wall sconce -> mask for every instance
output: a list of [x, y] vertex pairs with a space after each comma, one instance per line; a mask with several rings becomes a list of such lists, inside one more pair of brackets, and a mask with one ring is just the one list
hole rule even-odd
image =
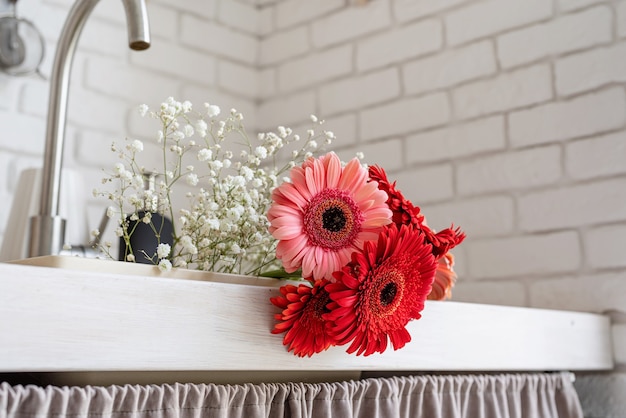
[[0, 0], [0, 71], [4, 72], [10, 75], [18, 76], [27, 75], [35, 73], [41, 75], [39, 67], [44, 58], [45, 50], [45, 45], [44, 40], [41, 34], [34, 24], [26, 19], [18, 18], [16, 12], [16, 6], [17, 0]]

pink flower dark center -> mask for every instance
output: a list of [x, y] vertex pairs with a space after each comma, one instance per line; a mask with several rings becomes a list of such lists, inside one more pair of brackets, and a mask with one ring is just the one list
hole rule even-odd
[[361, 230], [361, 226], [364, 220], [363, 214], [348, 192], [337, 189], [325, 189], [312, 198], [304, 210], [304, 229], [310, 241], [314, 245], [331, 250], [338, 250], [351, 245], [355, 240]]

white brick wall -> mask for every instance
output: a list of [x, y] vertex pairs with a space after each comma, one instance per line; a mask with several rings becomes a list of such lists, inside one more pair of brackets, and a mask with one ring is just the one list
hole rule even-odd
[[547, 19], [551, 16], [553, 7], [552, 2], [543, 0], [505, 1], [499, 0], [490, 0], [483, 2], [477, 2], [449, 13], [445, 18], [447, 39], [451, 45], [455, 45], [495, 34], [505, 30], [519, 27]]
[[348, 40], [357, 39], [362, 36], [378, 30], [388, 29], [391, 22], [390, 0], [378, 0], [365, 7], [345, 7], [333, 14], [321, 18], [312, 22], [311, 27], [313, 45], [319, 48], [337, 44]]
[[612, 13], [608, 7], [598, 7], [582, 12], [563, 16], [545, 23], [505, 34], [498, 38], [498, 56], [503, 67], [509, 67], [531, 62], [552, 55], [556, 55], [590, 47], [611, 41], [612, 35]]
[[[626, 173], [626, 135], [625, 131], [619, 132], [590, 138], [578, 141], [573, 141], [565, 146], [565, 167], [567, 174], [573, 178], [582, 180], [606, 176], [617, 175]], [[600, 160], [603, 164], [597, 164]]]
[[563, 228], [571, 228], [608, 222], [626, 220], [626, 177], [549, 189], [533, 192], [519, 198], [519, 222], [522, 229], [528, 231], [540, 231]]
[[566, 57], [556, 61], [555, 66], [557, 92], [561, 95], [573, 94], [584, 91], [615, 82], [622, 82], [626, 81], [626, 43], [622, 42], [608, 47], [595, 49]]
[[495, 73], [496, 69], [496, 63], [493, 45], [491, 41], [482, 41], [462, 47], [445, 51], [431, 57], [411, 61], [403, 67], [403, 75], [407, 93], [416, 94], [447, 87]]
[[350, 110], [355, 110], [365, 106], [376, 104], [396, 98], [400, 96], [400, 79], [397, 69], [387, 69], [360, 76], [344, 78], [335, 82], [330, 82], [321, 87], [319, 91], [319, 105], [320, 113], [324, 115], [330, 115]]
[[[586, 261], [589, 267], [593, 269], [614, 268], [626, 267], [626, 258], [623, 253], [626, 246], [626, 224], [619, 224], [613, 225], [602, 226], [585, 231], [585, 245]], [[611, 246], [606, 244], [611, 242]]]
[[555, 183], [561, 176], [561, 152], [558, 146], [551, 146], [547, 147], [537, 148], [515, 152], [507, 152], [476, 159], [459, 164], [457, 172], [457, 192], [461, 195], [474, 195], [496, 191], [504, 191], [522, 188], [526, 189]]
[[571, 231], [547, 234], [518, 236], [502, 238], [477, 240], [466, 243], [467, 260], [471, 276], [482, 279], [516, 277], [521, 278], [532, 276], [568, 272], [574, 272], [581, 267], [581, 249], [578, 234]]
[[470, 118], [514, 109], [547, 101], [552, 97], [552, 85], [550, 67], [544, 63], [530, 67], [499, 74], [494, 78], [469, 84], [458, 88], [453, 91], [453, 97], [456, 114], [460, 118]]
[[406, 158], [408, 163], [424, 163], [441, 160], [451, 159], [479, 154], [483, 152], [502, 149], [506, 146], [504, 117], [500, 116], [494, 116], [456, 125], [447, 126], [444, 128], [432, 130], [426, 132], [408, 136], [406, 142], [407, 149]]
[[408, 133], [418, 130], [445, 124], [450, 118], [450, 106], [446, 95], [439, 93], [423, 97], [403, 99], [365, 110], [360, 113], [360, 119], [361, 139], [366, 140]]
[[[357, 44], [357, 68], [362, 71], [417, 57], [440, 49], [443, 44], [443, 26], [439, 20], [427, 20], [405, 26], [367, 38]], [[388, 47], [393, 44], [393, 48]]]
[[[141, 124], [134, 110], [137, 103], [158, 102], [170, 94], [199, 104], [206, 101], [244, 111], [248, 128], [273, 129], [279, 124], [304, 127], [310, 112], [327, 119], [326, 129], [336, 132], [335, 149], [346, 159], [363, 150], [369, 163], [381, 163], [409, 198], [422, 208], [434, 228], [442, 228], [454, 221], [468, 231], [467, 241], [456, 251], [459, 280], [455, 300], [605, 312], [626, 309], [626, 259], [623, 254], [626, 232], [626, 0], [371, 0], [365, 5], [339, 0], [180, 1], [154, 0], [147, 5], [153, 22], [153, 49], [139, 55], [126, 50], [124, 14], [119, 0], [100, 3], [85, 27], [74, 62], [65, 164], [84, 171], [86, 179], [95, 183], [99, 176], [98, 160], [104, 167], [112, 162], [104, 155], [110, 140], [129, 136], [152, 137], [153, 129]], [[48, 83], [36, 78], [0, 77], [0, 121], [5, 128], [0, 140], [0, 197], [10, 202], [19, 170], [41, 163]], [[53, 49], [71, 0], [34, 0], [20, 5], [20, 13], [42, 29], [49, 51]], [[617, 360], [626, 365], [622, 324], [615, 327]], [[101, 207], [88, 195], [90, 220], [95, 224], [101, 215]], [[52, 51], [43, 64], [44, 74], [50, 74]], [[4, 229], [6, 211], [1, 213], [0, 235]]]
[[513, 146], [524, 146], [592, 135], [615, 129], [622, 128], [626, 120], [626, 103], [623, 88], [613, 88], [595, 92], [569, 100], [555, 102], [509, 114], [509, 130], [510, 140]]
[[343, 76], [351, 72], [353, 65], [352, 61], [353, 47], [348, 45], [343, 45], [337, 47], [314, 53], [305, 57], [292, 60], [281, 65], [278, 69], [278, 87], [281, 92], [288, 92]]

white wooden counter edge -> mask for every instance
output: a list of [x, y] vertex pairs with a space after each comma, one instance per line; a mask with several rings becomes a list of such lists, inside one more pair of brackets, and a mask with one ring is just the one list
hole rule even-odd
[[421, 319], [408, 324], [413, 340], [400, 350], [366, 357], [345, 354], [345, 347], [335, 347], [311, 358], [299, 358], [287, 352], [282, 344], [282, 335], [272, 335], [274, 307], [269, 303], [269, 297], [277, 293], [279, 282], [262, 280], [252, 285], [153, 276], [137, 269], [141, 274], [107, 273], [109, 267], [128, 269], [128, 264], [101, 260], [76, 261], [54, 258], [43, 260], [44, 266], [59, 260], [69, 261], [69, 268], [45, 267], [0, 263], [0, 372], [97, 371], [334, 371], [338, 370], [371, 371], [494, 371], [606, 370], [613, 367], [609, 319], [601, 315], [585, 313], [450, 302], [428, 302]]

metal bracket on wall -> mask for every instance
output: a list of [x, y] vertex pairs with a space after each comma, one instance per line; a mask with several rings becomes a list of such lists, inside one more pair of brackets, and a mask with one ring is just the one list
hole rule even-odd
[[27, 75], [35, 73], [41, 76], [39, 69], [45, 53], [45, 44], [42, 35], [32, 22], [17, 17], [16, 8], [17, 0], [0, 0], [0, 71], [16, 76]]

